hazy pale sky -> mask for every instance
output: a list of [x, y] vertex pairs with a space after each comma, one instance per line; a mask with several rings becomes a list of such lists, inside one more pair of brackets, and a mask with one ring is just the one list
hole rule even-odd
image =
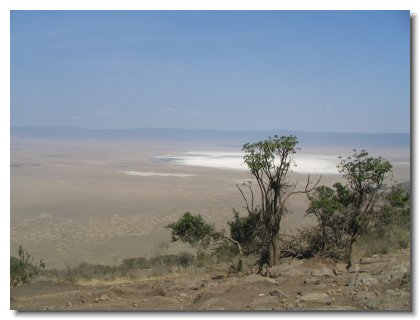
[[89, 128], [120, 128], [165, 127], [245, 130], [278, 129], [348, 132], [410, 132], [410, 11], [14, 11], [11, 14], [11, 125], [62, 126], [75, 126]]

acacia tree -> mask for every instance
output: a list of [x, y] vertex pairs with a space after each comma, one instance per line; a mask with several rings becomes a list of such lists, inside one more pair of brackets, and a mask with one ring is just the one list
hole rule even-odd
[[381, 157], [371, 157], [366, 150], [358, 152], [355, 149], [353, 154], [346, 158], [341, 157], [340, 164], [337, 166], [339, 171], [347, 181], [347, 186], [341, 186], [341, 190], [337, 189], [337, 192], [341, 191], [342, 197], [341, 201], [346, 200], [346, 231], [349, 237], [347, 258], [348, 262], [347, 267], [351, 267], [351, 262], [353, 246], [360, 234], [371, 229], [379, 208], [377, 208], [381, 194], [381, 189], [386, 178], [392, 167], [390, 163]]
[[310, 176], [308, 176], [306, 185], [304, 190], [298, 191], [296, 189], [298, 181], [291, 185], [287, 180], [287, 176], [292, 165], [296, 165], [293, 156], [299, 148], [297, 148], [298, 141], [297, 137], [293, 135], [277, 137], [278, 136], [254, 143], [248, 143], [243, 146], [244, 156], [244, 161], [247, 165], [252, 176], [257, 180], [259, 195], [258, 208], [254, 208], [254, 193], [250, 183], [248, 185], [250, 196], [249, 200], [245, 195], [245, 190], [238, 185], [237, 186], [241, 194], [245, 201], [247, 210], [250, 215], [257, 215], [257, 221], [258, 235], [263, 243], [261, 250], [260, 268], [264, 264], [271, 266], [278, 264], [278, 243], [280, 231], [280, 224], [283, 216], [287, 211], [287, 201], [293, 194], [303, 193], [307, 194], [313, 190], [319, 182], [319, 178], [311, 187]]
[[338, 183], [334, 185], [335, 190], [327, 186], [320, 186], [316, 188], [312, 194], [308, 196], [310, 204], [306, 212], [308, 215], [312, 215], [316, 217], [318, 224], [312, 231], [316, 231], [316, 237], [312, 239], [316, 241], [315, 252], [312, 252], [315, 254], [319, 252], [322, 258], [326, 255], [333, 258], [342, 256], [342, 250], [345, 246], [343, 245], [345, 234], [345, 216], [344, 212], [346, 207], [342, 200], [342, 196], [338, 190], [342, 191], [342, 185]]
[[183, 242], [188, 244], [195, 249], [198, 257], [202, 255], [204, 251], [208, 248], [212, 240], [212, 235], [214, 234], [215, 230], [213, 225], [206, 223], [201, 215], [193, 215], [189, 212], [185, 212], [183, 216], [177, 221], [169, 224], [165, 227], [171, 229], [171, 241], [174, 242], [180, 240]]
[[201, 215], [193, 215], [189, 212], [185, 212], [183, 216], [177, 221], [166, 226], [167, 228], [171, 229], [171, 241], [174, 242], [180, 240], [185, 243], [187, 243], [191, 246], [196, 249], [197, 257], [200, 257], [211, 244], [220, 244], [220, 240], [227, 240], [237, 246], [239, 257], [238, 266], [235, 267], [236, 271], [242, 271], [243, 264], [242, 260], [243, 254], [242, 248], [239, 242], [231, 237], [227, 236], [223, 230], [216, 230], [213, 224], [210, 224], [205, 221]]

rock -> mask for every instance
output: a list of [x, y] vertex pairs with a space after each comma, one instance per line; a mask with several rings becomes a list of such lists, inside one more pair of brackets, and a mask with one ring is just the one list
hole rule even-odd
[[205, 285], [196, 280], [184, 279], [182, 280], [176, 281], [176, 283], [173, 287], [173, 289], [178, 290], [184, 290], [187, 288], [194, 290], [196, 290], [193, 288], [199, 288], [202, 286], [204, 286]]
[[408, 271], [408, 266], [406, 263], [398, 261], [394, 261], [388, 262], [387, 266], [387, 270], [392, 271], [399, 271], [404, 272]]
[[320, 269], [315, 269], [311, 272], [311, 276], [316, 277], [333, 277], [334, 275], [333, 271], [328, 268], [324, 267]]
[[360, 291], [355, 294], [353, 298], [355, 301], [356, 302], [360, 304], [360, 303], [365, 304], [368, 300], [376, 298], [376, 294], [374, 292], [364, 291]]
[[208, 298], [210, 299], [204, 301], [198, 309], [201, 310], [238, 310], [239, 308], [236, 304], [228, 300], [220, 298]]
[[224, 283], [226, 286], [230, 286], [235, 285], [240, 281], [238, 277], [229, 277]]
[[330, 304], [332, 303], [332, 299], [325, 293], [321, 293], [314, 292], [310, 293], [309, 293], [300, 297], [300, 301], [303, 302], [314, 302], [326, 304]]
[[142, 306], [142, 310], [179, 310], [182, 308], [181, 307], [178, 300], [177, 299], [172, 297], [154, 296], [149, 299], [147, 299], [147, 301], [143, 300], [144, 302]]
[[376, 309], [378, 307], [379, 303], [380, 302], [378, 298], [373, 298], [375, 299], [368, 300], [366, 304], [366, 306], [370, 309]]
[[168, 294], [166, 290], [164, 288], [160, 287], [157, 287], [152, 290], [150, 295], [153, 296], [168, 296]]
[[371, 274], [363, 273], [359, 273], [357, 274], [352, 274], [348, 281], [347, 285], [352, 286], [362, 286], [364, 285], [370, 287], [370, 286], [378, 284], [380, 282], [375, 278], [370, 275]]
[[109, 297], [105, 294], [103, 295], [101, 295], [99, 299], [101, 301], [105, 301], [109, 300]]
[[175, 272], [179, 271], [179, 268], [177, 266], [173, 266], [169, 268], [169, 272], [171, 273], [175, 273]]
[[259, 298], [255, 300], [251, 303], [251, 308], [253, 308], [255, 310], [271, 310], [274, 308], [278, 307], [279, 303], [279, 299], [277, 297], [271, 296], [264, 296], [266, 297]]
[[267, 270], [267, 275], [271, 278], [277, 278], [283, 276], [301, 276], [305, 275], [308, 271], [307, 268], [302, 267], [303, 261], [301, 260], [293, 260], [292, 262], [273, 266]]
[[278, 289], [275, 289], [271, 291], [268, 293], [272, 296], [278, 297], [282, 297], [289, 298], [289, 296], [285, 293], [282, 291]]
[[351, 306], [334, 305], [329, 305], [331, 306], [327, 306], [323, 307], [323, 310], [332, 310], [341, 311], [345, 311], [358, 310], [355, 307]]
[[314, 286], [314, 289], [319, 290], [324, 290], [328, 287], [327, 286], [326, 284], [321, 283], [319, 284]]
[[390, 273], [391, 279], [391, 281], [395, 281], [399, 280], [401, 281], [405, 276], [406, 272], [402, 271], [394, 271]]
[[185, 293], [181, 293], [177, 295], [180, 296], [178, 297], [185, 298], [189, 296]]
[[374, 263], [366, 264], [362, 264], [359, 268], [359, 272], [364, 272], [369, 273], [373, 275], [377, 275], [379, 274], [386, 269], [387, 269], [387, 262], [376, 262]]
[[347, 271], [346, 264], [342, 263], [337, 263], [334, 267], [333, 271], [336, 276], [337, 276], [347, 273]]
[[392, 290], [387, 290], [385, 293], [389, 295], [393, 298], [409, 298], [410, 294], [409, 293], [405, 291], [400, 291], [394, 290], [390, 289]]
[[366, 257], [368, 258], [361, 258], [360, 260], [360, 264], [369, 264], [374, 262], [372, 258]]
[[277, 285], [277, 282], [273, 279], [261, 276], [256, 274], [254, 274], [244, 277], [242, 281], [246, 283], [264, 282], [266, 282]]
[[317, 277], [311, 277], [304, 280], [305, 285], [306, 284], [311, 285], [318, 285], [320, 283], [320, 279]]
[[382, 272], [381, 274], [376, 277], [376, 279], [380, 282], [385, 284], [390, 282], [391, 280], [392, 282], [392, 277], [390, 273], [388, 272]]
[[355, 264], [351, 266], [347, 271], [349, 273], [358, 273], [360, 270], [360, 268], [358, 264]]

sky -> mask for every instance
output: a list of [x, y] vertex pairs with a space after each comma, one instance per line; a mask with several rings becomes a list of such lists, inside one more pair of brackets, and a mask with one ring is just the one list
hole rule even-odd
[[213, 129], [222, 130], [260, 130], [283, 129], [325, 132], [410, 132], [410, 11], [11, 11], [11, 126], [69, 126], [95, 129], [160, 128]]

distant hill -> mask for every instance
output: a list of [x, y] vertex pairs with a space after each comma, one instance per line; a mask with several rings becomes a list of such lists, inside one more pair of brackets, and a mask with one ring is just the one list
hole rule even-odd
[[261, 140], [273, 135], [288, 135], [292, 134], [298, 137], [300, 145], [309, 146], [348, 146], [356, 148], [375, 147], [410, 147], [410, 134], [404, 133], [345, 133], [323, 132], [296, 131], [283, 129], [275, 130], [265, 130], [256, 131], [251, 130], [241, 131], [206, 130], [192, 129], [166, 128], [113, 129], [87, 129], [75, 127], [46, 127], [24, 126], [13, 126], [11, 129], [11, 137], [54, 138], [70, 138], [113, 139], [157, 139], [188, 141], [222, 141], [241, 145], [246, 142], [253, 142]]

